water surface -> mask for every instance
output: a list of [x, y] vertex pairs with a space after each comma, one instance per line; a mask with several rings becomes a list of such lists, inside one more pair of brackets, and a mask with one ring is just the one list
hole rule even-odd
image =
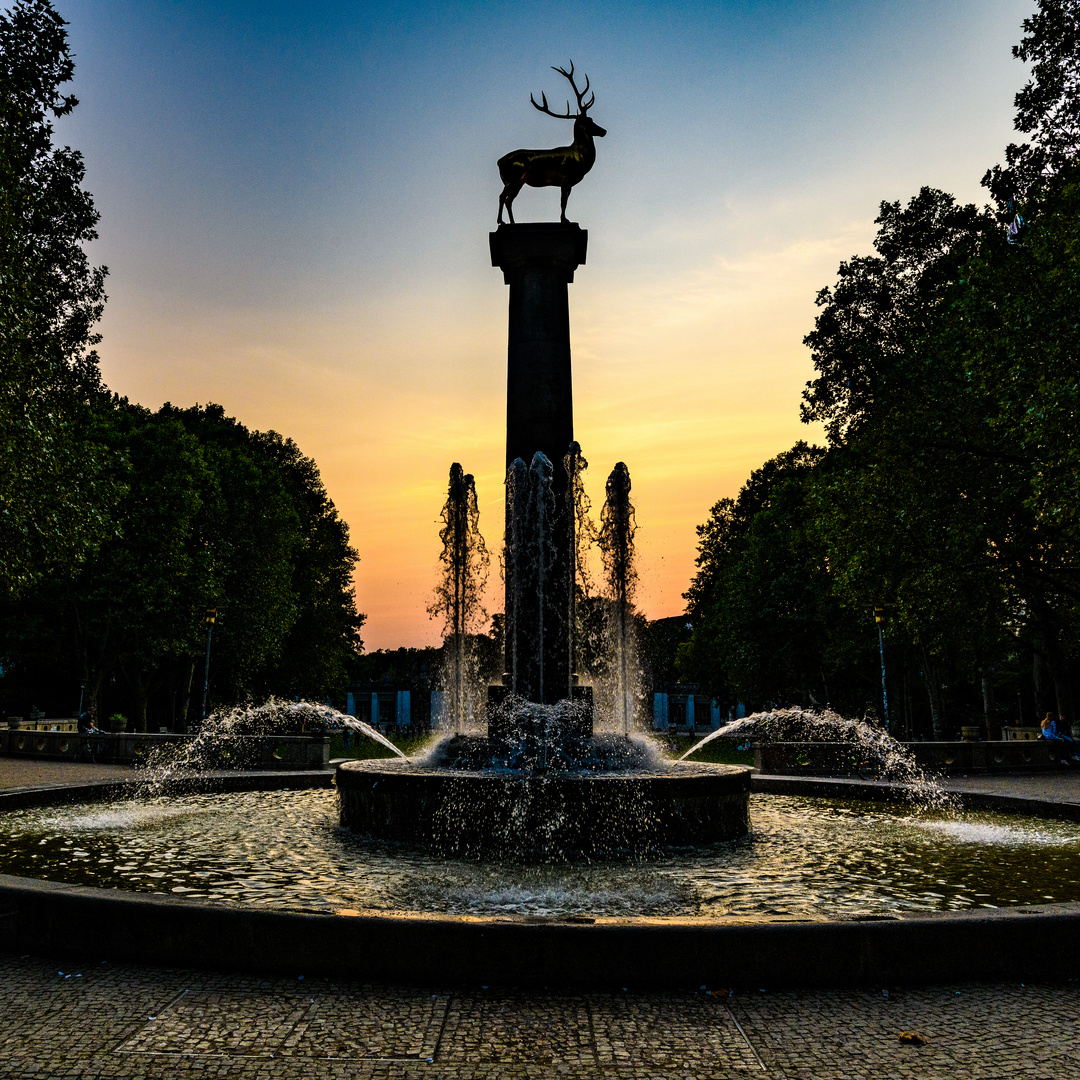
[[676, 851], [639, 865], [546, 867], [468, 863], [361, 840], [338, 826], [336, 792], [324, 790], [182, 796], [160, 800], [28, 809], [0, 816], [0, 872], [67, 882], [317, 912], [343, 909], [493, 915], [613, 915], [784, 918], [838, 918], [1080, 900], [1080, 824], [1001, 815], [918, 813], [905, 806], [760, 795], [751, 796], [751, 836], [695, 851]]

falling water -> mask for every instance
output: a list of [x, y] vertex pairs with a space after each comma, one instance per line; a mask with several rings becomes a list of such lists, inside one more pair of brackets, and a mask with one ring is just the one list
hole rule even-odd
[[554, 537], [554, 498], [552, 492], [553, 465], [544, 454], [536, 452], [529, 467], [519, 458], [511, 464], [507, 477], [507, 531], [504, 555], [504, 571], [506, 575], [506, 613], [508, 639], [511, 643], [508, 658], [511, 677], [510, 691], [530, 700], [543, 701], [547, 611], [558, 591], [553, 586], [552, 576], [555, 560]]
[[596, 529], [590, 516], [591, 504], [584, 487], [583, 473], [588, 467], [588, 462], [582, 455], [579, 442], [574, 441], [562, 461], [568, 479], [566, 496], [567, 506], [567, 520], [571, 531], [570, 544], [571, 558], [567, 568], [571, 576], [567, 589], [568, 601], [568, 627], [569, 669], [572, 675], [580, 670], [581, 662], [579, 643], [582, 637], [578, 609], [579, 597], [588, 597], [591, 591], [591, 580], [588, 564], [588, 551], [597, 539]]
[[477, 681], [475, 677], [475, 658], [468, 646], [468, 635], [478, 630], [487, 617], [481, 602], [488, 575], [489, 555], [479, 528], [479, 514], [473, 475], [464, 473], [461, 465], [455, 462], [450, 468], [448, 494], [442, 512], [443, 528], [439, 531], [443, 547], [440, 557], [442, 572], [429, 613], [444, 618], [444, 687], [449, 700], [450, 727], [459, 734], [463, 729], [468, 712], [468, 698]]
[[510, 676], [510, 691], [518, 693], [519, 658], [518, 653], [518, 629], [524, 622], [521, 609], [525, 597], [527, 561], [528, 468], [522, 458], [516, 458], [510, 466], [506, 478], [506, 498], [507, 510], [503, 557], [503, 568], [505, 583], [505, 628], [508, 654], [506, 658], [507, 670]]
[[551, 585], [550, 576], [554, 559], [553, 532], [554, 502], [552, 492], [553, 468], [549, 459], [542, 452], [536, 452], [530, 466], [530, 506], [529, 517], [532, 533], [529, 546], [531, 567], [534, 575], [536, 601], [539, 613], [536, 625], [537, 684], [541, 701], [543, 696], [545, 647], [545, 613], [550, 600]]
[[636, 581], [633, 540], [636, 530], [635, 512], [630, 499], [631, 482], [627, 466], [619, 461], [608, 478], [606, 486], [606, 500], [602, 511], [599, 537], [610, 604], [609, 628], [615, 679], [615, 722], [621, 725], [624, 734], [629, 734], [634, 710], [634, 685], [631, 675], [633, 664], [633, 646], [631, 620], [631, 607]]

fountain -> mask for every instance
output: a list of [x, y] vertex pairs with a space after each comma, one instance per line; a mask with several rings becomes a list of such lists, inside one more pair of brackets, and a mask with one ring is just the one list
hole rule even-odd
[[818, 775], [855, 772], [897, 786], [904, 800], [921, 807], [938, 809], [957, 808], [956, 803], [924, 768], [920, 767], [909, 749], [895, 739], [882, 727], [868, 721], [845, 718], [827, 707], [810, 710], [794, 707], [753, 714], [724, 724], [691, 746], [679, 759], [685, 761], [716, 740], [722, 739], [755, 746], [755, 761], [770, 761], [770, 749], [790, 746], [815, 749], [814, 770]]
[[[621, 462], [609, 476], [598, 535], [589, 521], [582, 479], [585, 463], [573, 434], [567, 286], [586, 257], [587, 233], [566, 223], [502, 225], [490, 237], [492, 259], [510, 286], [504, 546], [506, 641], [501, 685], [477, 689], [466, 641], [477, 622], [486, 563], [473, 480], [455, 463], [443, 513], [443, 573], [432, 610], [446, 620], [446, 734], [425, 755], [409, 761], [374, 728], [323, 706], [281, 701], [216, 716], [186, 748], [133, 788], [140, 799], [102, 806], [56, 804], [118, 795], [117, 786], [0, 793], [0, 894], [8, 949], [174, 965], [336, 975], [377, 980], [532, 985], [875, 985], [980, 978], [1055, 978], [1075, 973], [1080, 918], [1079, 829], [1068, 823], [962, 820], [944, 803], [922, 817], [909, 807], [755, 795], [755, 834], [747, 836], [751, 773], [745, 768], [663, 759], [633, 727], [637, 697], [632, 621], [634, 520], [629, 472]], [[242, 762], [247, 735], [343, 727], [380, 741], [396, 758], [342, 763], [331, 793], [326, 772], [206, 774], [225, 750]], [[742, 720], [710, 737], [857, 741], [896, 783], [872, 789], [907, 796], [922, 779], [900, 768], [883, 734], [854, 729], [842, 718], [787, 711]], [[604, 557], [611, 685], [600, 713], [577, 665], [578, 599], [586, 581], [582, 551], [595, 537]], [[548, 164], [522, 181], [570, 188], [584, 173], [557, 175], [556, 152], [516, 151]], [[1064, 816], [1065, 808], [1027, 800], [1020, 811]], [[579, 121], [592, 103], [579, 94]]]
[[631, 627], [631, 604], [636, 578], [633, 563], [633, 539], [636, 529], [634, 510], [630, 500], [631, 481], [626, 465], [619, 461], [608, 478], [599, 541], [602, 550], [610, 596], [609, 647], [613, 668], [615, 722], [627, 736], [631, 731], [635, 694], [631, 678], [634, 662]]
[[337, 770], [341, 823], [359, 835], [423, 846], [446, 854], [543, 862], [646, 857], [673, 846], [705, 845], [747, 834], [750, 770], [737, 766], [668, 762], [634, 731], [634, 665], [631, 635], [634, 518], [629, 471], [621, 461], [609, 477], [599, 538], [607, 579], [614, 710], [597, 724], [592, 690], [575, 671], [575, 610], [584, 526], [581, 449], [574, 440], [567, 285], [586, 256], [587, 234], [576, 225], [502, 225], [490, 238], [492, 258], [509, 284], [505, 531], [503, 555], [506, 641], [503, 683], [487, 688], [486, 731], [465, 731], [465, 611], [478, 603], [483, 565], [471, 478], [455, 463], [443, 519], [443, 579], [434, 609], [447, 616], [452, 732], [422, 758], [410, 761], [359, 761], [342, 763]]

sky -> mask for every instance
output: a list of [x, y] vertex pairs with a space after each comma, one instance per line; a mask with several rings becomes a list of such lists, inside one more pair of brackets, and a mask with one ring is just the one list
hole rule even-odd
[[[149, 407], [216, 402], [250, 428], [278, 430], [314, 459], [360, 555], [355, 585], [367, 649], [438, 644], [441, 627], [427, 617], [439, 547], [437, 522], [452, 461], [476, 475], [482, 530], [493, 550], [502, 532], [507, 290], [487, 251], [501, 187], [495, 161], [513, 148], [569, 143], [572, 125], [533, 110], [529, 93], [561, 103], [569, 87], [551, 66], [574, 63], [596, 91], [591, 116], [606, 129], [593, 170], [572, 192], [567, 214], [589, 231], [588, 259], [570, 287], [576, 435], [590, 464], [585, 480], [596, 507], [615, 462], [628, 463], [638, 517], [639, 606], [650, 619], [683, 613], [700, 524], [717, 498], [735, 495], [752, 470], [800, 439], [822, 442], [821, 429], [799, 423], [799, 398], [814, 369], [802, 339], [813, 327], [816, 295], [846, 257], [870, 252], [879, 202], [908, 199], [926, 184], [982, 204], [981, 177], [1012, 139], [1013, 98], [1027, 72], [1010, 54], [1034, 0], [716, 0], [709, 2], [397, 2], [237, 0], [55, 0], [69, 24], [80, 106], [57, 126], [57, 140], [82, 150], [101, 221], [91, 257], [110, 268], [100, 358], [109, 388]], [[516, 220], [558, 220], [558, 190], [524, 190], [515, 203]], [[502, 609], [496, 570], [487, 610]]]

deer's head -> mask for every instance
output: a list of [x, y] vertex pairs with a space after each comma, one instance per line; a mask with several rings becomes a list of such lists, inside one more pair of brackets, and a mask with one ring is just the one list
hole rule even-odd
[[539, 111], [556, 118], [573, 120], [575, 139], [591, 137], [602, 137], [606, 135], [606, 130], [598, 125], [588, 115], [588, 111], [595, 102], [595, 93], [591, 94], [586, 102], [585, 95], [589, 93], [589, 80], [586, 74], [584, 87], [579, 92], [574, 79], [574, 66], [572, 60], [569, 72], [559, 66], [551, 68], [568, 79], [577, 100], [578, 113], [572, 113], [568, 99], [565, 113], [561, 114], [553, 112], [546, 101], [546, 94], [542, 93], [542, 103], [537, 103], [531, 94], [530, 101]]

